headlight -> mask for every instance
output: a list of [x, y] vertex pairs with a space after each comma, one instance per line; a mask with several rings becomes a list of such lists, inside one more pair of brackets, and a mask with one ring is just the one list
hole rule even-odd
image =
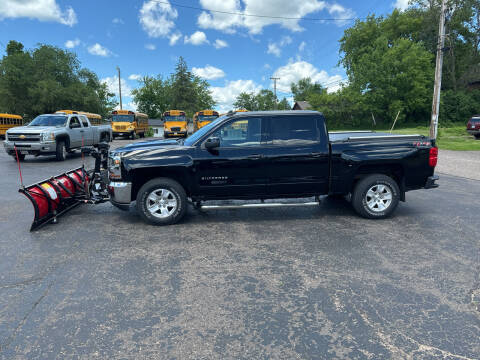
[[120, 155], [116, 154], [110, 154], [109, 157], [108, 161], [109, 175], [110, 179], [121, 179], [121, 159]]
[[43, 132], [42, 135], [42, 142], [46, 143], [47, 142], [54, 142], [55, 140], [54, 134], [50, 132]]

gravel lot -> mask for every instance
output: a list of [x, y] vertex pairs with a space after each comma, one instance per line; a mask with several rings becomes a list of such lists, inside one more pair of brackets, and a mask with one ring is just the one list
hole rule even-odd
[[[0, 359], [138, 359], [142, 358], [175, 359], [294, 359], [342, 358], [351, 359], [413, 358], [418, 359], [480, 359], [480, 264], [479, 205], [480, 181], [442, 174], [439, 189], [410, 192], [392, 219], [373, 221], [358, 218], [346, 201], [324, 199], [319, 207], [227, 210], [203, 213], [190, 209], [184, 221], [174, 226], [155, 227], [144, 224], [134, 210], [123, 212], [108, 204], [78, 207], [60, 219], [59, 223], [32, 233], [28, 231], [34, 213], [29, 201], [18, 193], [17, 164], [2, 151], [0, 155], [0, 184], [3, 191], [0, 215]], [[77, 153], [61, 163], [45, 158], [29, 158], [22, 164], [25, 183], [31, 183], [75, 167], [82, 162]], [[438, 171], [472, 178], [471, 173], [455, 171], [474, 165], [460, 166], [457, 154], [441, 151]], [[115, 140], [114, 147], [130, 141]], [[462, 152], [459, 157], [477, 156]]]
[[437, 169], [437, 173], [442, 174], [447, 174], [478, 180], [480, 180], [480, 151], [462, 151], [440, 150], [439, 153], [439, 157]]

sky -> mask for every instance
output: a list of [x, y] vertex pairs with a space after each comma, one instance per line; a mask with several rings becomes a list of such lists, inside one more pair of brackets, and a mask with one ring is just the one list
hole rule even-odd
[[0, 53], [5, 54], [5, 47], [9, 40], [21, 41], [28, 50], [40, 44], [53, 45], [75, 52], [83, 66], [96, 72], [101, 80], [118, 96], [118, 80], [116, 66], [120, 67], [124, 108], [135, 110], [136, 106], [131, 96], [131, 90], [139, 86], [139, 79], [146, 75], [167, 77], [173, 72], [179, 56], [183, 56], [191, 70], [211, 84], [212, 95], [217, 104], [216, 109], [222, 112], [232, 109], [236, 96], [241, 92], [256, 92], [264, 88], [273, 90], [273, 82], [269, 77], [278, 77], [277, 86], [279, 98], [286, 97], [291, 101], [290, 84], [306, 77], [322, 84], [330, 91], [335, 91], [346, 78], [345, 70], [339, 64], [339, 39], [356, 18], [364, 18], [370, 14], [380, 15], [390, 13], [394, 8], [405, 9], [409, 0], [326, 0], [145, 0], [96, 0], [0, 0]]

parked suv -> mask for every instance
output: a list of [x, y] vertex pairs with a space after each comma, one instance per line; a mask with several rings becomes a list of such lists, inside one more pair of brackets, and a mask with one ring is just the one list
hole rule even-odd
[[468, 121], [467, 126], [467, 132], [472, 135], [475, 136], [476, 139], [480, 139], [480, 115], [475, 115]]

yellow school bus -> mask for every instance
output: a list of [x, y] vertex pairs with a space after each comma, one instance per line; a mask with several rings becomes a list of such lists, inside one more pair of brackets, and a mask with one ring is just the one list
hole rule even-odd
[[7, 130], [13, 127], [20, 126], [24, 125], [23, 124], [23, 118], [19, 115], [10, 114], [4, 113], [0, 113], [0, 136], [5, 139], [5, 134]]
[[208, 124], [214, 120], [219, 117], [219, 113], [217, 111], [211, 110], [205, 110], [197, 112], [194, 114], [193, 119], [194, 132], [198, 130], [202, 127]]
[[163, 116], [164, 124], [164, 136], [165, 138], [173, 136], [174, 137], [187, 137], [187, 120], [185, 112], [181, 110], [171, 110], [164, 112]]
[[137, 135], [141, 137], [145, 137], [145, 134], [148, 130], [148, 116], [145, 114], [128, 110], [114, 110], [112, 113], [111, 125], [112, 127], [113, 139], [117, 136], [128, 136], [133, 139], [135, 139]]
[[101, 125], [106, 123], [107, 122], [102, 119], [101, 115], [87, 112], [72, 110], [59, 110], [56, 113], [74, 114], [85, 115], [89, 120], [92, 125]]

